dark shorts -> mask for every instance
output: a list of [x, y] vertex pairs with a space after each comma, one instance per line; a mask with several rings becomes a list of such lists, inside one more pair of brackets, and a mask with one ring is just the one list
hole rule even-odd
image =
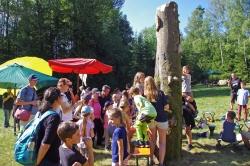
[[183, 109], [183, 116], [185, 123], [186, 127], [191, 127], [191, 129], [195, 127], [195, 121], [194, 117], [190, 111], [186, 109]]
[[231, 92], [231, 103], [235, 103], [237, 100], [237, 93]]
[[60, 166], [60, 163], [59, 162], [57, 163], [52, 162], [45, 159], [46, 160], [42, 160], [42, 162], [38, 165], [41, 166]]

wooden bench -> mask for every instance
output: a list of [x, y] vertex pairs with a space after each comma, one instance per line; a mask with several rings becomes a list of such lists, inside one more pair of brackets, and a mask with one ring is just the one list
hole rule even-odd
[[138, 159], [144, 157], [147, 159], [147, 166], [149, 166], [149, 162], [150, 152], [150, 148], [142, 148], [136, 147], [135, 146], [134, 151], [132, 155], [133, 156], [136, 158], [136, 166], [140, 166], [139, 165]]

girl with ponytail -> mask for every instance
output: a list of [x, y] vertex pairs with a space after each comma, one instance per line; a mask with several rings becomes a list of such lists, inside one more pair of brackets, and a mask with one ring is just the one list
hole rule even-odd
[[[61, 143], [61, 142], [57, 134], [57, 129], [59, 125], [61, 120], [60, 116], [56, 113], [52, 114], [47, 117], [42, 121], [38, 131], [37, 132], [38, 137], [37, 142], [37, 161], [36, 166], [58, 166], [60, 165], [59, 152], [59, 147]], [[39, 109], [42, 114], [46, 112], [47, 111], [53, 111], [57, 110], [60, 106], [62, 101], [61, 100], [61, 94], [59, 89], [54, 87], [51, 87], [46, 90], [44, 94], [44, 97], [42, 101], [40, 109]]]

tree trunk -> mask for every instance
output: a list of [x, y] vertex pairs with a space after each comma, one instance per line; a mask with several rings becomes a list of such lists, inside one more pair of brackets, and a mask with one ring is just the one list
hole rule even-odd
[[157, 8], [156, 21], [157, 50], [156, 53], [155, 78], [156, 81], [161, 90], [163, 90], [169, 97], [170, 106], [172, 113], [171, 117], [174, 117], [177, 121], [176, 126], [172, 128], [171, 133], [167, 140], [167, 148], [166, 159], [168, 160], [179, 159], [181, 155], [181, 135], [182, 127], [182, 111], [181, 104], [182, 106], [181, 93], [181, 58], [179, 54], [180, 35], [179, 31], [178, 10], [178, 5], [174, 2], [170, 2], [169, 4], [165, 4]]

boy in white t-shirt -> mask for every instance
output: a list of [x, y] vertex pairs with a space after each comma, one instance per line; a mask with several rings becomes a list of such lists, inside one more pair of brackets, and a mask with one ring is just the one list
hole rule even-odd
[[237, 116], [237, 120], [240, 121], [241, 119], [241, 112], [243, 109], [244, 117], [244, 121], [247, 121], [248, 111], [247, 105], [248, 103], [248, 99], [250, 96], [250, 94], [248, 90], [246, 89], [245, 88], [246, 84], [243, 82], [241, 82], [241, 89], [238, 90], [237, 95], [238, 111]]

